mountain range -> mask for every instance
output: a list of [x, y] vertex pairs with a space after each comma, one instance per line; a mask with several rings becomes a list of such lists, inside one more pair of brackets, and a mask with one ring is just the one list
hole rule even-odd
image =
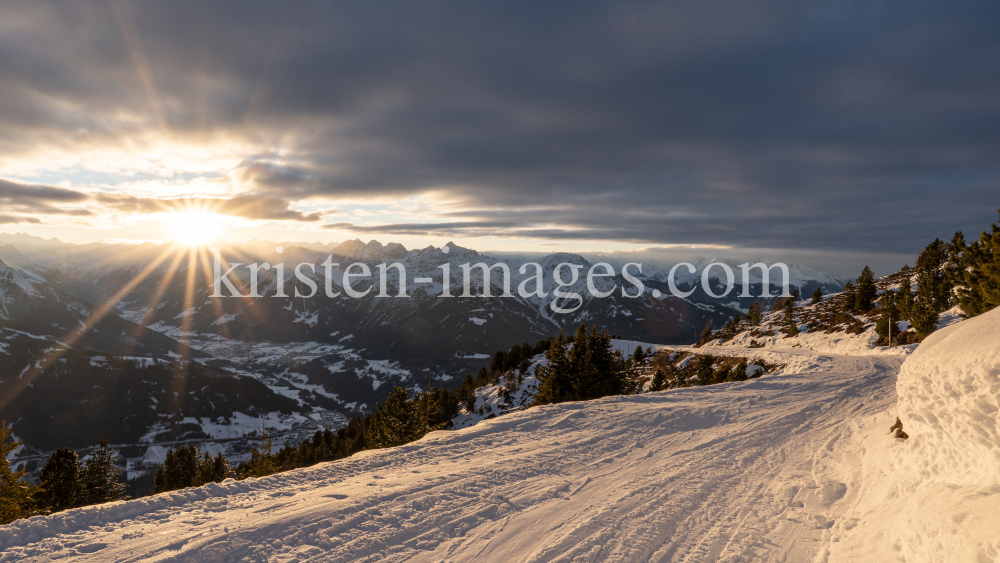
[[[100, 433], [133, 450], [130, 468], [137, 477], [156, 457], [155, 445], [193, 442], [239, 459], [263, 424], [275, 430], [279, 439], [293, 441], [321, 427], [337, 427], [348, 417], [369, 411], [395, 387], [454, 386], [489, 363], [494, 352], [574, 330], [581, 323], [602, 327], [624, 339], [665, 344], [694, 343], [707, 321], [718, 327], [757, 300], [769, 303], [773, 298], [747, 298], [710, 296], [699, 287], [704, 267], [716, 260], [695, 259], [695, 274], [680, 267], [676, 286], [696, 292], [686, 298], [671, 296], [666, 278], [671, 264], [646, 263], [630, 270], [645, 289], [637, 297], [635, 283], [622, 276], [622, 263], [612, 263], [616, 275], [594, 279], [595, 289], [611, 294], [601, 299], [588, 292], [586, 275], [593, 263], [582, 255], [561, 253], [538, 257], [546, 297], [517, 295], [516, 287], [536, 272], [520, 273], [521, 263], [451, 244], [410, 250], [397, 243], [353, 240], [332, 244], [256, 241], [226, 246], [219, 252], [227, 263], [285, 265], [283, 279], [278, 279], [275, 268], [258, 271], [259, 297], [213, 298], [211, 254], [154, 243], [77, 245], [22, 235], [0, 234], [0, 393], [0, 416], [14, 423], [15, 433], [40, 453], [58, 446], [83, 447], [92, 436]], [[471, 276], [470, 297], [463, 297], [462, 264], [481, 262], [495, 268], [488, 288], [493, 296], [502, 294], [498, 264], [506, 264], [511, 273], [511, 297], [482, 297], [486, 285], [480, 275]], [[791, 283], [806, 295], [818, 286], [825, 294], [841, 290], [843, 279], [794, 264], [790, 269]], [[406, 267], [406, 298], [379, 297], [378, 264], [398, 263]], [[553, 312], [556, 267], [564, 262], [583, 266], [578, 281], [561, 289], [581, 296], [557, 300], [572, 313]], [[344, 296], [343, 270], [355, 261], [365, 264], [374, 276], [354, 280], [353, 288], [368, 295], [356, 299]], [[314, 265], [301, 271], [319, 290], [313, 298], [274, 297], [280, 283], [287, 295], [309, 294], [311, 287], [293, 273], [298, 263]], [[248, 294], [249, 268], [237, 267], [232, 281], [242, 294]], [[715, 295], [724, 287], [723, 269], [715, 267], [709, 278]], [[388, 268], [387, 294], [398, 295], [400, 283], [394, 268]], [[119, 421], [109, 414], [124, 402], [132, 415]], [[440, 298], [447, 263], [452, 299]], [[328, 281], [322, 264], [328, 259], [339, 264]], [[752, 279], [752, 294], [761, 295], [760, 279]], [[325, 296], [324, 286], [342, 294], [334, 298]]]

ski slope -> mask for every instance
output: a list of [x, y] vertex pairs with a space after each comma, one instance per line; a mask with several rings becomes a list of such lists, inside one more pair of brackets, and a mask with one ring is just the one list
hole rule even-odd
[[[897, 374], [904, 359], [900, 354], [836, 355], [800, 348], [770, 348], [763, 352], [769, 360], [788, 364], [780, 373], [744, 382], [541, 407], [507, 414], [458, 431], [433, 433], [419, 442], [256, 480], [234, 481], [126, 502], [73, 510], [0, 528], [0, 561], [492, 561], [987, 561], [997, 558], [988, 531], [998, 528], [996, 409], [1000, 310], [943, 330], [908, 358], [899, 381], [909, 441], [894, 439], [887, 431], [897, 415]], [[933, 410], [976, 419], [982, 433], [929, 418]], [[929, 374], [947, 380], [931, 386], [919, 380]], [[728, 348], [717, 352], [739, 355], [762, 351]]]
[[0, 531], [1, 561], [57, 559], [70, 556], [87, 561], [185, 560], [378, 561], [421, 560], [637, 560], [690, 561], [809, 560], [839, 533], [834, 524], [858, 487], [852, 464], [865, 444], [855, 441], [865, 424], [888, 427], [899, 357], [824, 355], [771, 351], [789, 363], [784, 374], [745, 382], [544, 407], [513, 413], [459, 431], [435, 433], [416, 443], [389, 450], [366, 452], [348, 459], [257, 480], [226, 483], [122, 503], [82, 509], [21, 522]]

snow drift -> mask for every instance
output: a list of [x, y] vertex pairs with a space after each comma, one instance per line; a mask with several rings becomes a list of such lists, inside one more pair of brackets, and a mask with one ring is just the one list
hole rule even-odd
[[1000, 557], [1000, 431], [997, 420], [1000, 413], [1000, 309], [959, 323], [930, 335], [902, 365], [897, 381], [898, 411], [909, 440], [886, 439], [888, 427], [875, 428], [870, 439], [885, 446], [871, 448], [865, 458], [865, 491], [852, 516], [860, 523], [838, 544], [844, 560], [891, 561], [997, 561]]
[[930, 336], [902, 367], [897, 383], [899, 413], [906, 418], [906, 428], [912, 438], [909, 447], [911, 460], [926, 480], [956, 485], [993, 489], [1000, 485], [1000, 438], [997, 415], [1000, 410], [1000, 309]]

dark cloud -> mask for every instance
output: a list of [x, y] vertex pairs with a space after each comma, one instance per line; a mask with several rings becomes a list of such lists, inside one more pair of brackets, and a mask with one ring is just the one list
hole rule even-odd
[[86, 201], [89, 197], [81, 192], [52, 186], [23, 184], [6, 180], [0, 178], [0, 223], [29, 223], [38, 224], [43, 222], [34, 215], [59, 215], [80, 217], [91, 216], [92, 212], [86, 209], [57, 207], [61, 204], [74, 204]]
[[353, 223], [333, 223], [324, 225], [324, 228], [370, 234], [409, 235], [448, 236], [493, 236], [502, 232], [507, 236], [519, 236], [509, 230], [514, 227], [518, 227], [520, 223], [512, 221], [486, 221], [474, 222], [431, 223], [403, 223], [376, 225], [357, 225]]
[[25, 223], [40, 224], [41, 220], [33, 217], [15, 216], [3, 214], [0, 214], [0, 224], [16, 224]]
[[101, 203], [127, 213], [146, 214], [169, 212], [183, 212], [196, 211], [241, 217], [248, 219], [283, 221], [316, 222], [321, 220], [322, 216], [333, 212], [305, 213], [291, 209], [288, 201], [270, 197], [261, 197], [246, 195], [229, 198], [176, 198], [168, 199], [102, 194], [95, 198]]
[[0, 179], [0, 198], [16, 202], [67, 202], [71, 203], [83, 201], [88, 198], [87, 194], [73, 190], [50, 186], [22, 184]]
[[[231, 178], [277, 203], [311, 197], [395, 197], [434, 192], [453, 203], [419, 224], [341, 227], [366, 232], [482, 234], [836, 250], [914, 252], [935, 236], [947, 237], [955, 228], [975, 232], [994, 219], [1000, 192], [1000, 104], [1000, 5], [990, 2], [778, 1], [732, 2], [415, 3], [144, 3], [110, 9], [106, 3], [30, 4], [6, 9], [0, 35], [0, 150], [12, 156], [45, 143], [109, 143], [150, 129], [190, 140], [228, 134], [263, 148], [234, 170]], [[311, 217], [278, 205], [276, 213], [298, 221]], [[269, 205], [250, 207], [250, 214], [268, 214]]]

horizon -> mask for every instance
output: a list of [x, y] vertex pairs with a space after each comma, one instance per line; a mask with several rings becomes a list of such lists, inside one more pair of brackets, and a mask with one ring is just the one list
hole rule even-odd
[[[780, 253], [772, 253], [769, 260], [762, 251], [727, 254], [724, 249], [709, 253], [710, 248], [688, 247], [672, 248], [648, 247], [629, 250], [593, 251], [574, 251], [562, 249], [536, 250], [521, 250], [480, 249], [456, 243], [451, 240], [414, 246], [405, 245], [394, 240], [382, 241], [374, 238], [367, 241], [360, 237], [350, 239], [325, 242], [321, 241], [253, 239], [238, 241], [214, 241], [218, 245], [237, 247], [241, 245], [253, 244], [281, 246], [285, 249], [295, 246], [306, 247], [324, 247], [331, 250], [342, 244], [355, 241], [365, 245], [375, 241], [383, 245], [399, 244], [409, 251], [448, 246], [470, 249], [482, 255], [497, 257], [506, 260], [514, 258], [537, 258], [559, 254], [570, 254], [577, 255], [589, 261], [601, 259], [616, 261], [639, 260], [659, 266], [690, 262], [696, 265], [713, 261], [732, 264], [740, 262], [759, 262], [784, 263], [791, 268], [796, 266], [835, 276], [845, 281], [855, 279], [859, 271], [830, 268], [798, 259], [786, 261], [778, 260]], [[167, 240], [98, 240], [87, 242], [64, 241], [55, 236], [47, 238], [22, 232], [9, 233], [0, 231], [0, 241], [7, 237], [26, 237], [46, 242], [85, 247], [95, 245], [138, 247], [147, 244], [157, 247], [175, 248], [187, 246], [182, 242]], [[900, 267], [890, 267], [880, 271], [876, 265], [873, 269], [878, 276], [888, 275], [897, 271]], [[198, 245], [199, 253], [208, 250], [207, 245]], [[19, 250], [14, 242], [4, 242]], [[853, 264], [854, 257], [848, 256], [846, 260]]]

